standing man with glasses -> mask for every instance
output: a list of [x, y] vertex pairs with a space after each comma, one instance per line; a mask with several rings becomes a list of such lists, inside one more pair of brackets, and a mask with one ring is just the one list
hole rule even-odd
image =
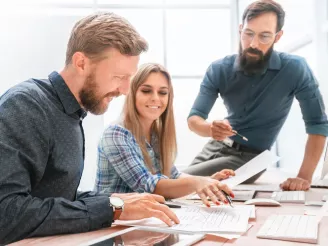
[[[294, 97], [298, 100], [301, 108], [308, 138], [303, 161], [297, 176], [289, 179], [282, 183], [281, 187], [286, 190], [307, 190], [310, 186], [313, 173], [320, 159], [328, 132], [328, 122], [322, 97], [319, 90], [317, 81], [304, 58], [290, 54], [274, 51], [274, 44], [278, 42], [283, 34], [282, 28], [284, 24], [285, 12], [279, 4], [271, 0], [255, 1], [247, 7], [243, 14], [242, 23], [240, 27], [240, 43], [239, 54], [225, 57], [214, 62], [210, 65], [201, 84], [199, 93], [195, 101], [188, 118], [188, 124], [190, 129], [197, 134], [204, 137], [212, 137], [185, 172], [190, 174], [207, 176], [226, 168], [235, 170], [265, 150], [270, 149], [275, 141], [289, 113]], [[205, 121], [219, 94], [222, 97], [229, 115], [223, 120]], [[246, 182], [253, 182], [262, 174], [260, 173]], [[248, 141], [235, 134], [233, 130], [246, 137]]]

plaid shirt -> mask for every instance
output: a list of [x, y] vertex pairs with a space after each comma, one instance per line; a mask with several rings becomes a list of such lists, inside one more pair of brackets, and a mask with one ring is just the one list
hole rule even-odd
[[[146, 142], [148, 152], [153, 164], [153, 175], [148, 169], [146, 165], [140, 148], [131, 132], [119, 125], [115, 124], [116, 125], [110, 125], [105, 131], [98, 145], [98, 156], [97, 173], [94, 190], [96, 191], [110, 194], [114, 193], [145, 192], [153, 193], [157, 183], [160, 179], [168, 179], [168, 177], [161, 174], [160, 167], [160, 157], [158, 151], [158, 142], [156, 137], [152, 134], [151, 144]], [[177, 179], [181, 174], [173, 165], [171, 172], [171, 179]]]

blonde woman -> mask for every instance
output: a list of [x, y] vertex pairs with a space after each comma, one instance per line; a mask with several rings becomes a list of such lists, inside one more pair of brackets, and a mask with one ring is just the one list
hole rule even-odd
[[129, 93], [126, 98], [121, 122], [109, 126], [105, 131], [99, 143], [98, 152], [98, 168], [95, 186], [95, 190], [108, 193], [147, 192], [161, 195], [167, 198], [178, 198], [196, 191], [205, 205], [209, 206], [207, 195], [215, 204], [220, 205], [219, 200], [228, 203], [221, 190], [233, 196], [231, 189], [217, 180], [234, 175], [233, 170], [224, 170], [215, 174], [211, 177], [193, 176], [179, 172], [173, 164], [176, 156], [177, 150], [175, 126], [173, 110], [173, 90], [170, 75], [161, 65], [151, 63], [142, 65], [132, 80]]

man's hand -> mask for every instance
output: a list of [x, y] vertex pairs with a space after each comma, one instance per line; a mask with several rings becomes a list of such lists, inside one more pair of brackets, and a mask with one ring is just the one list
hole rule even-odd
[[232, 128], [228, 120], [224, 119], [226, 120], [216, 120], [212, 122], [211, 127], [211, 137], [216, 140], [221, 141], [228, 137], [235, 135], [236, 134], [232, 132]]
[[311, 184], [310, 183], [308, 180], [297, 177], [295, 178], [289, 178], [281, 184], [280, 183], [280, 188], [284, 190], [296, 191], [299, 190], [304, 190], [304, 191], [309, 189]]
[[235, 172], [231, 169], [224, 169], [219, 172], [217, 172], [211, 176], [212, 179], [221, 180], [229, 178], [231, 176], [235, 176]]
[[177, 224], [181, 222], [172, 210], [165, 205], [161, 204], [165, 202], [165, 198], [159, 195], [144, 193], [141, 194], [137, 193], [115, 193], [111, 195], [121, 198], [124, 202], [124, 209], [119, 219], [122, 220], [136, 220], [146, 218], [155, 217], [161, 220], [171, 227], [172, 223], [172, 220]]
[[209, 177], [205, 177], [195, 176], [196, 180], [196, 192], [199, 196], [204, 204], [208, 207], [210, 207], [210, 204], [207, 198], [208, 197], [211, 199], [214, 204], [220, 205], [219, 199], [220, 200], [227, 204], [228, 202], [226, 198], [222, 192], [220, 191], [222, 190], [224, 191], [232, 197], [234, 197], [234, 195], [231, 189], [225, 184], [223, 184], [217, 180]]

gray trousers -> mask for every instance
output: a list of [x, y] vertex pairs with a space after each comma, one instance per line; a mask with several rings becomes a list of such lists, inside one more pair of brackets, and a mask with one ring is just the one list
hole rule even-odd
[[[212, 139], [205, 145], [203, 149], [195, 158], [191, 164], [187, 169], [183, 170], [183, 172], [188, 174], [202, 176], [209, 176], [215, 173], [224, 169], [230, 169], [235, 170], [237, 169], [258, 155], [258, 153], [254, 153], [242, 151], [239, 151], [234, 148], [229, 147], [222, 143], [218, 141]], [[244, 183], [252, 183], [262, 175], [265, 170], [245, 181]]]

